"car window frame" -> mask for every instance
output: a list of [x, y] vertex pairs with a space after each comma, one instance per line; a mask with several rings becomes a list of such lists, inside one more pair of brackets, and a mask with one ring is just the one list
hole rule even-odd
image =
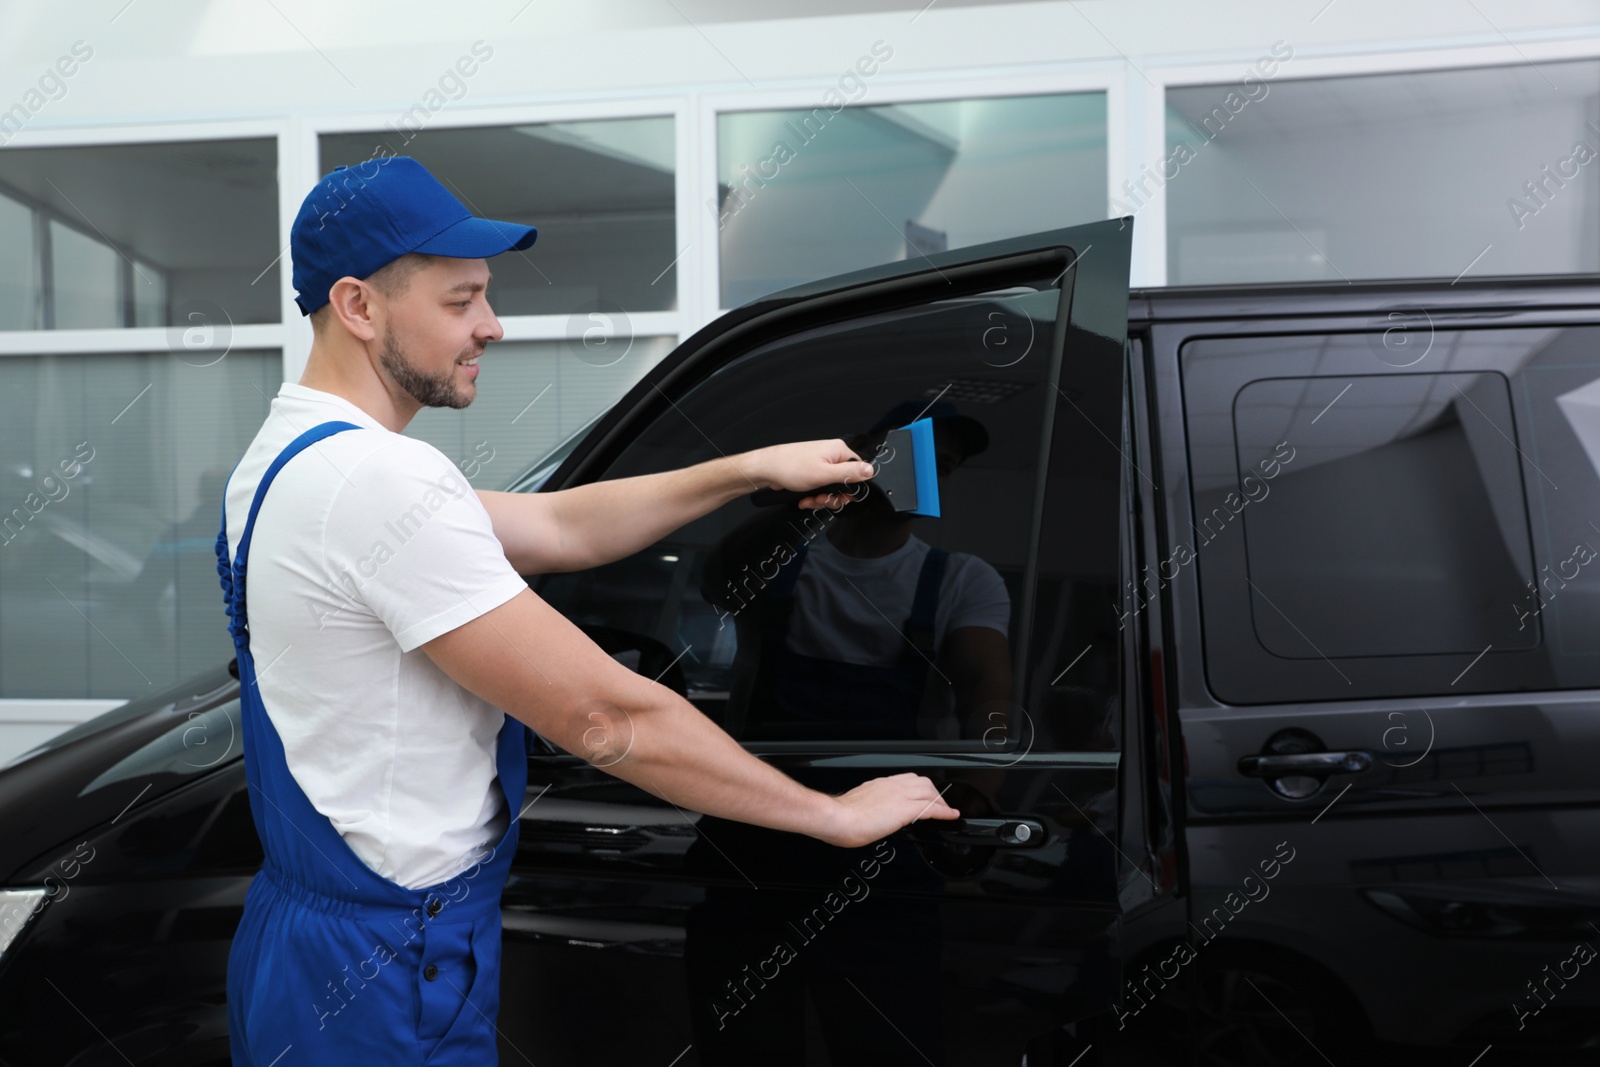
[[[798, 287], [730, 311], [680, 345], [608, 411], [542, 485], [565, 488], [602, 478], [639, 433], [671, 408], [672, 400], [700, 384], [719, 368], [771, 342], [821, 326], [937, 302], [941, 298], [969, 297], [1019, 286], [1038, 289], [1034, 282], [1049, 277], [1060, 293], [1050, 356], [1049, 385], [1059, 385], [1066, 339], [1073, 329], [1098, 340], [1113, 342], [1125, 360], [1129, 292], [1116, 250], [1108, 253], [1088, 274], [1081, 274], [1080, 262], [1101, 241], [1127, 253], [1128, 218], [1062, 229], [925, 258], [927, 264], [901, 261]], [[938, 753], [958, 765], [1050, 756], [975, 750], [970, 739], [739, 741], [754, 754], [815, 754], [828, 760], [864, 751]], [[1036, 508], [1013, 644], [1019, 651], [1013, 662], [1015, 692], [1023, 694], [1031, 665], [1035, 589], [1043, 512]], [[1054, 417], [1044, 420], [1039, 441], [1041, 462], [1035, 467], [1035, 491], [1041, 505], [1049, 475]], [[1120, 751], [1073, 754], [1096, 763], [1119, 761]]]

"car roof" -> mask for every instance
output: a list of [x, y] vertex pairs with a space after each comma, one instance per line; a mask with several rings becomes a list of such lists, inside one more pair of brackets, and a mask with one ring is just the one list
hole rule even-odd
[[1379, 279], [1348, 282], [1247, 283], [1131, 289], [1129, 304], [1129, 323], [1206, 319], [1231, 319], [1291, 314], [1336, 315], [1391, 310], [1432, 311], [1583, 307], [1600, 307], [1600, 274], [1553, 275], [1470, 278]]

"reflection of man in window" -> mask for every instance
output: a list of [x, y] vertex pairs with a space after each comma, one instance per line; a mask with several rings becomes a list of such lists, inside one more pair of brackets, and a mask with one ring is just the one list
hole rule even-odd
[[[1011, 669], [1007, 638], [1011, 602], [1002, 578], [989, 563], [971, 554], [937, 549], [911, 533], [914, 514], [895, 511], [886, 495], [874, 487], [859, 500], [829, 515], [819, 537], [817, 522], [795, 523], [792, 509], [747, 524], [724, 541], [723, 573], [735, 574], [750, 560], [771, 558], [773, 546], [785, 541], [784, 563], [741, 615], [741, 638], [758, 626], [760, 661], [749, 704], [745, 738], [979, 738], [998, 727], [1003, 735], [1011, 696]], [[847, 442], [860, 456], [876, 456], [887, 431], [925, 414], [933, 419], [937, 474], [942, 496], [956, 467], [988, 447], [988, 434], [980, 422], [957, 413], [953, 404], [910, 401], [894, 407], [868, 431]], [[911, 463], [910, 455], [883, 455], [875, 463]]]

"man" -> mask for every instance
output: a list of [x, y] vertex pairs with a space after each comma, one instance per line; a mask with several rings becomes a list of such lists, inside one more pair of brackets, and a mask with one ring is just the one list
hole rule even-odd
[[[473, 493], [442, 453], [400, 433], [422, 406], [464, 407], [475, 398], [479, 356], [503, 333], [488, 303], [489, 257], [533, 243], [533, 228], [475, 218], [413, 159], [393, 157], [327, 175], [305, 200], [290, 234], [297, 305], [313, 319], [314, 344], [300, 383], [286, 383], [227, 486], [217, 559], [237, 649], [251, 809], [266, 854], [232, 947], [228, 980], [230, 1035], [236, 1065], [494, 1063], [500, 946], [499, 893], [514, 850], [526, 779], [525, 728], [682, 808], [859, 848], [921, 818], [958, 818], [926, 778], [908, 773], [870, 781], [836, 797], [810, 790], [753, 757], [681, 697], [614, 661], [529, 589], [520, 574], [585, 569], [629, 555], [753, 488], [810, 489], [869, 476], [872, 469], [838, 440], [773, 446], [688, 468], [543, 494]], [[845, 506], [841, 497], [811, 494], [809, 503]]]

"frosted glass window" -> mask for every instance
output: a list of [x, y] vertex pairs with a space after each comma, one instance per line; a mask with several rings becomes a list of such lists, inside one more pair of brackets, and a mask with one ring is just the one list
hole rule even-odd
[[674, 121], [669, 116], [502, 127], [415, 130], [405, 126], [358, 133], [324, 135], [319, 140], [324, 174], [340, 164], [355, 167], [393, 154], [415, 157], [477, 215], [536, 226], [540, 233], [533, 248], [496, 257], [490, 300], [497, 314], [586, 314], [672, 310], [676, 308], [676, 206]]
[[280, 351], [236, 351], [203, 366], [166, 352], [15, 356], [0, 358], [0, 698], [127, 698], [152, 693], [191, 674], [225, 665], [233, 653], [213, 554], [226, 478], [260, 427], [283, 376]]
[[[282, 381], [281, 352], [236, 350], [213, 362], [162, 353], [7, 357], [0, 360], [0, 698], [125, 698], [153, 691], [187, 676], [226, 663], [232, 654], [213, 553], [226, 479], [261, 425]], [[477, 488], [502, 489], [622, 395], [674, 347], [673, 338], [621, 338], [604, 356], [565, 341], [491, 344], [483, 359], [476, 400], [465, 409], [424, 409], [405, 431], [440, 448]]]
[[1600, 62], [1590, 61], [1286, 81], [1292, 59], [1272, 79], [1167, 90], [1167, 157], [1149, 163], [1115, 195], [1136, 211], [1164, 184], [1168, 219], [1168, 281], [1173, 284], [1380, 278], [1542, 274], [1600, 271]]
[[1102, 93], [1070, 94], [799, 110], [726, 113], [718, 117], [718, 201], [700, 207], [718, 215], [722, 306], [734, 307], [789, 286], [864, 267], [1107, 217], [1106, 96]]
[[[131, 285], [135, 327], [161, 326], [168, 324], [167, 303], [167, 281], [164, 273], [151, 264], [134, 262], [131, 272]], [[206, 321], [221, 321], [207, 315]], [[184, 325], [197, 320], [189, 319]]]
[[[50, 220], [50, 268], [42, 321], [36, 322], [7, 313], [12, 225], [0, 218], [0, 316], [0, 329], [65, 328], [188, 325], [196, 311], [209, 322], [274, 323], [281, 321], [280, 271], [289, 268], [279, 231], [276, 138], [6, 149], [0, 152], [0, 189]], [[34, 250], [34, 270], [39, 270], [41, 251]]]
[[594, 335], [587, 350], [580, 341], [491, 343], [481, 360], [476, 397], [466, 409], [424, 408], [405, 429], [406, 434], [429, 442], [457, 463], [475, 489], [503, 489], [598, 414], [609, 408], [676, 345], [672, 337], [628, 338], [624, 335], [607, 338], [602, 347]]
[[52, 296], [55, 328], [64, 329], [91, 328], [113, 328], [123, 326], [121, 273], [122, 262], [116, 251], [102, 242], [53, 220], [50, 224]]
[[28, 207], [0, 194], [0, 329], [30, 329], [36, 326], [38, 287], [37, 250], [35, 246], [33, 213]]

